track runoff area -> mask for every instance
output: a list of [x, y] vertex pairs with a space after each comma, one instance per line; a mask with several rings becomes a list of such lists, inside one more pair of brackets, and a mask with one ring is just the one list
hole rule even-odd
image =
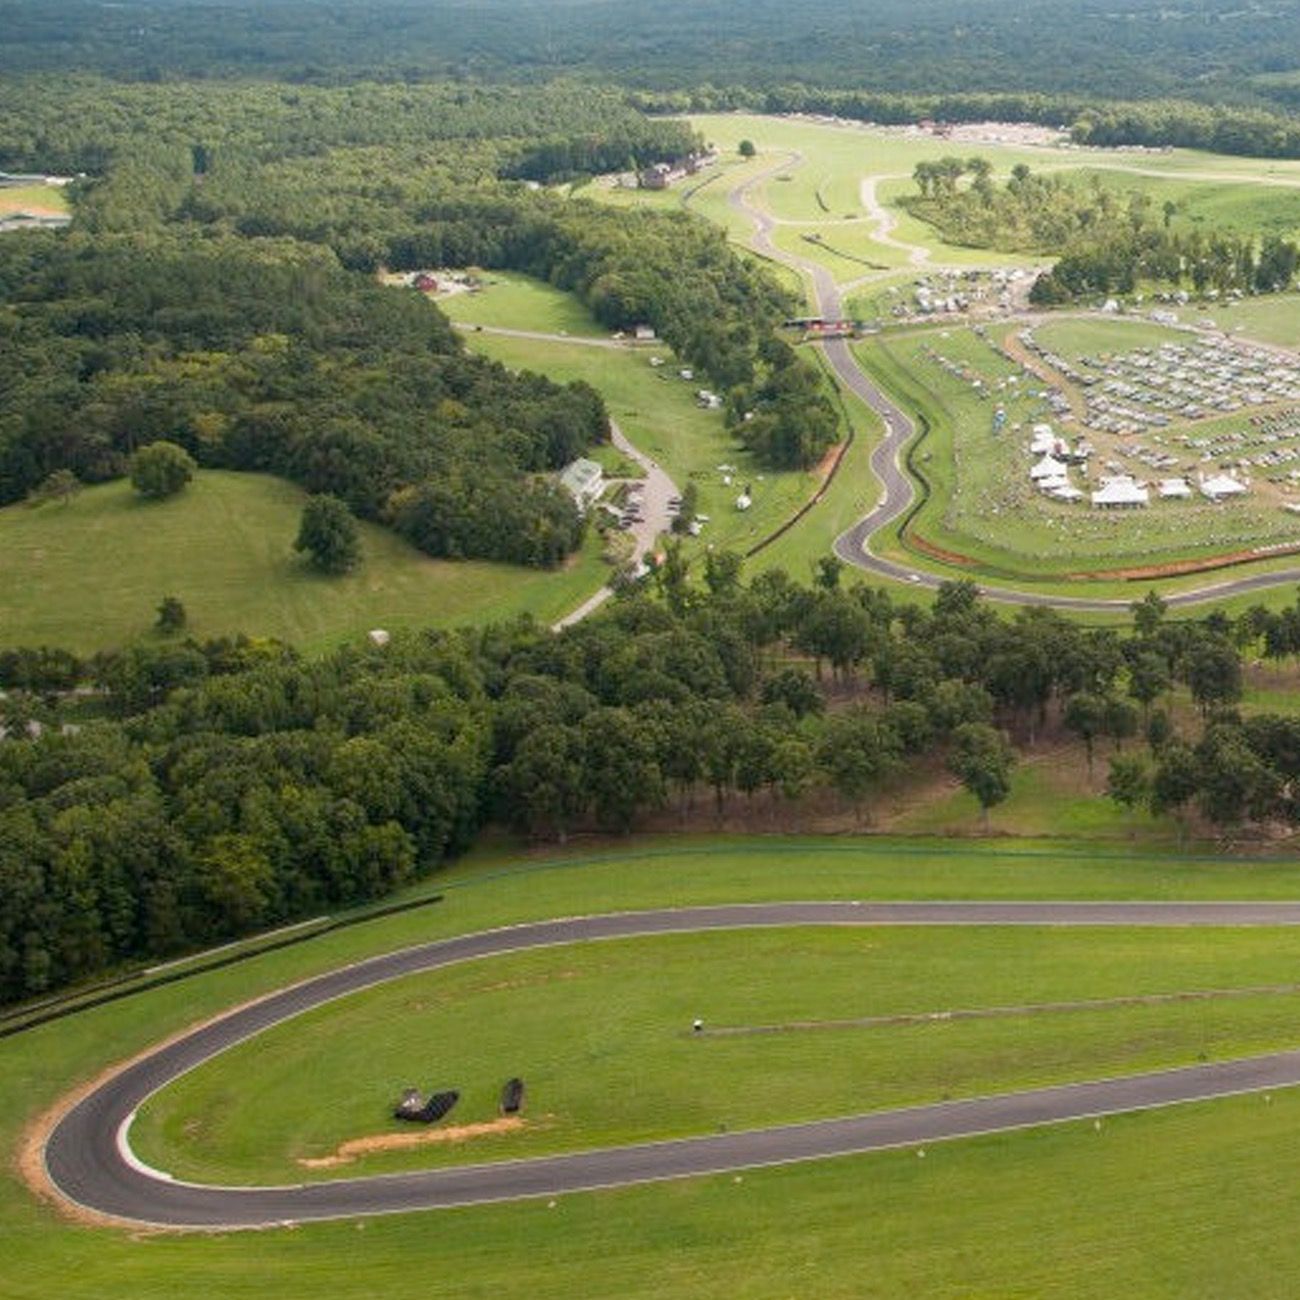
[[84, 1213], [122, 1223], [209, 1230], [286, 1225], [299, 1221], [407, 1212], [561, 1194], [860, 1153], [1300, 1085], [1300, 1049], [1214, 1063], [863, 1114], [822, 1121], [544, 1157], [321, 1183], [256, 1187], [227, 1187], [181, 1182], [140, 1162], [130, 1150], [130, 1126], [138, 1106], [177, 1077], [265, 1029], [351, 993], [411, 974], [533, 948], [655, 935], [766, 927], [819, 926], [1300, 926], [1300, 902], [798, 902], [657, 910], [565, 919], [491, 930], [404, 949], [331, 971], [252, 1002], [161, 1045], [111, 1074], [52, 1122], [43, 1141], [44, 1170], [51, 1192]]

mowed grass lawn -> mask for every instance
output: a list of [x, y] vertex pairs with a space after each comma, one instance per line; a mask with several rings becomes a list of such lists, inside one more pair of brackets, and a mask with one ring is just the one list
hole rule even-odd
[[0, 186], [0, 217], [17, 213], [66, 214], [70, 210], [64, 190], [60, 187], [36, 184], [17, 186]]
[[[223, 1235], [150, 1234], [81, 1227], [29, 1196], [9, 1163], [0, 1179], [0, 1237], [5, 1247], [2, 1293], [20, 1299], [118, 1300], [193, 1295], [340, 1300], [598, 1296], [783, 1300], [791, 1296], [890, 1300], [907, 1292], [941, 1300], [981, 1296], [1221, 1300], [1225, 1296], [1290, 1300], [1300, 1254], [1293, 1228], [1300, 1211], [1300, 1188], [1290, 1173], [1300, 1159], [1300, 1093], [1292, 1090], [1134, 1115], [931, 1146], [922, 1160], [914, 1149], [540, 1201]], [[29, 1120], [64, 1090], [182, 1026], [290, 981], [372, 953], [455, 933], [554, 915], [698, 902], [821, 897], [1300, 897], [1300, 864], [1118, 853], [906, 842], [766, 839], [628, 842], [580, 855], [524, 861], [479, 856], [441, 875], [442, 904], [340, 932], [0, 1042], [0, 1144], [12, 1152]], [[1235, 964], [1244, 947], [1197, 930], [1182, 956], [1181, 978], [1200, 978], [1201, 938], [1209, 961], [1218, 942], [1224, 982], [1249, 977], [1255, 958]], [[754, 984], [783, 999], [781, 967], [755, 963], [744, 986], [708, 991], [720, 997], [755, 996]], [[302, 1108], [325, 1111], [342, 1101], [301, 1077]], [[1000, 949], [991, 949], [978, 977], [1015, 985], [1020, 961], [999, 974]], [[922, 1006], [932, 1002], [927, 963], [906, 993]], [[431, 1044], [428, 1065], [453, 1064], [444, 1044]], [[582, 1026], [557, 1030], [583, 1051]], [[1104, 961], [1088, 962], [1085, 978], [1104, 979]], [[1065, 950], [1053, 948], [1038, 964], [1050, 970]], [[622, 1082], [635, 1086], [635, 1064], [629, 1061]], [[332, 1044], [339, 1058], [352, 1051], [346, 1039]]]
[[188, 614], [187, 633], [199, 638], [240, 633], [280, 637], [301, 648], [320, 648], [370, 629], [483, 622], [529, 610], [545, 621], [560, 617], [601, 585], [608, 573], [594, 541], [566, 568], [548, 572], [492, 563], [437, 561], [423, 555], [387, 530], [360, 523], [363, 559], [356, 571], [340, 578], [318, 574], [293, 549], [305, 494], [287, 482], [263, 475], [207, 470], [176, 497], [160, 503], [143, 502], [124, 480], [85, 489], [68, 504], [14, 505], [0, 511], [0, 622], [7, 644], [58, 645], [83, 652], [119, 645], [150, 634], [158, 603], [167, 595], [179, 596]]
[[[133, 1130], [133, 1147], [148, 1163], [183, 1179], [237, 1184], [348, 1176], [736, 1130], [1220, 1058], [1300, 1043], [1300, 991], [1217, 1000], [998, 1015], [986, 1019], [831, 1027], [835, 1021], [1284, 984], [1295, 979], [1300, 935], [1289, 930], [1159, 931], [1144, 930], [852, 929], [828, 927], [655, 937], [527, 953], [411, 978], [343, 1000], [264, 1033], [183, 1077], [144, 1106]], [[526, 1129], [403, 1153], [374, 1153], [326, 1172], [304, 1169], [297, 1159], [328, 1157], [347, 1139], [410, 1131], [388, 1113], [405, 1083], [463, 1091], [448, 1126], [495, 1120], [501, 1084], [515, 1074], [526, 1079]], [[327, 1105], [303, 1105], [303, 1080]], [[689, 1027], [697, 1014], [712, 1031], [696, 1037]]]
[[496, 271], [478, 273], [482, 280], [482, 287], [472, 292], [458, 292], [434, 298], [436, 305], [453, 321], [470, 325], [481, 325], [586, 337], [608, 337], [609, 333], [592, 316], [577, 298], [529, 277]]

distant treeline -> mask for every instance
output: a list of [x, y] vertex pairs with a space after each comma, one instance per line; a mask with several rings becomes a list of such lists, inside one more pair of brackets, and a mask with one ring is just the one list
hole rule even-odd
[[1211, 105], [1184, 99], [1163, 98], [1146, 101], [1107, 100], [1085, 95], [1042, 92], [988, 92], [924, 94], [814, 88], [797, 85], [766, 88], [708, 86], [688, 91], [632, 91], [629, 100], [649, 112], [673, 113], [739, 110], [766, 113], [810, 113], [889, 125], [906, 125], [924, 121], [959, 123], [988, 121], [1032, 123], [1068, 131], [1074, 143], [1104, 147], [1193, 148], [1231, 155], [1283, 158], [1300, 158], [1300, 119], [1288, 112], [1257, 106]]
[[318, 83], [381, 79], [536, 82], [566, 75], [659, 90], [711, 84], [770, 88], [795, 83], [841, 89], [869, 86], [893, 93], [1032, 91], [1114, 99], [1177, 97], [1231, 103], [1295, 102], [1294, 51], [1300, 47], [1300, 16], [1292, 4], [1245, 6], [1237, 0], [1188, 0], [1174, 7], [1143, 0], [1025, 0], [997, 6], [982, 0], [851, 0], [793, 6], [785, 0], [663, 0], [414, 0], [338, 0], [324, 7], [315, 0], [134, 0], [126, 6], [87, 0], [0, 0], [0, 71], [62, 74], [74, 68], [134, 79], [237, 77]]
[[[861, 819], [895, 778], [943, 762], [987, 810], [1007, 797], [1014, 756], [1007, 739], [1059, 727], [1113, 747], [1113, 797], [1181, 817], [1192, 808], [1225, 831], [1254, 820], [1300, 821], [1300, 722], [1286, 717], [1238, 717], [1244, 644], [1283, 658], [1300, 653], [1300, 611], [1172, 623], [1154, 597], [1138, 604], [1132, 631], [1082, 628], [1048, 609], [1027, 609], [1006, 620], [981, 602], [971, 583], [946, 584], [929, 607], [894, 605], [884, 590], [848, 583], [838, 563], [827, 558], [810, 587], [773, 570], [744, 584], [736, 556], [714, 552], [694, 579], [674, 548], [650, 592], [632, 590], [604, 615], [557, 634], [526, 620], [476, 631], [403, 633], [384, 648], [353, 644], [313, 662], [276, 643], [247, 640], [141, 645], [86, 662], [53, 650], [0, 651], [0, 890], [0, 1002], [36, 995], [129, 962], [147, 960], [381, 896], [463, 851], [488, 819], [546, 838], [590, 827], [623, 832], [661, 809], [746, 802], [748, 818], [780, 818], [820, 790]], [[1166, 702], [1176, 686], [1189, 692], [1203, 720], [1176, 724]]]

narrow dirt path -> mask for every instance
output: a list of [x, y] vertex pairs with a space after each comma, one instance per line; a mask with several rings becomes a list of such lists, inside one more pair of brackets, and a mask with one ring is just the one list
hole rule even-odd
[[881, 204], [876, 193], [877, 183], [881, 181], [906, 178], [895, 175], [872, 175], [861, 178], [860, 186], [860, 200], [870, 219], [875, 222], [875, 229], [872, 236], [877, 243], [907, 253], [909, 265], [919, 266], [929, 263], [932, 256], [932, 250], [925, 246], [910, 243], [894, 238], [892, 232], [897, 225], [897, 217]]

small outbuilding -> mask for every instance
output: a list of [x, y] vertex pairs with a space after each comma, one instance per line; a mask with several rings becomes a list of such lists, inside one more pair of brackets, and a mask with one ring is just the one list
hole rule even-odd
[[585, 511], [600, 495], [604, 488], [603, 469], [597, 462], [584, 458], [579, 458], [568, 465], [560, 474], [560, 483], [574, 498], [581, 510]]

